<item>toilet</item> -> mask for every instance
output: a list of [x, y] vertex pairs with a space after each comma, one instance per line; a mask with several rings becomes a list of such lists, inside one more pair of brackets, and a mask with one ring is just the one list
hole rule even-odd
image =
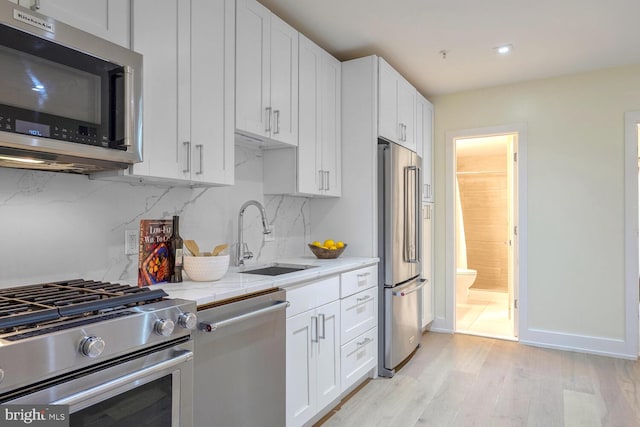
[[468, 299], [469, 289], [475, 281], [477, 276], [477, 270], [470, 269], [466, 268], [456, 268], [456, 303], [466, 303]]
[[457, 200], [456, 207], [456, 234], [457, 238], [455, 244], [456, 248], [456, 304], [467, 303], [469, 294], [469, 289], [475, 281], [477, 276], [477, 270], [469, 269], [467, 265], [467, 251], [465, 233], [458, 185], [456, 180], [456, 196]]

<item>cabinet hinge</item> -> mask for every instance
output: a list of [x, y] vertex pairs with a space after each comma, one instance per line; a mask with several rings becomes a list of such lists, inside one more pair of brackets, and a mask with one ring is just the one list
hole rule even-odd
[[517, 162], [517, 152], [514, 152], [513, 161], [516, 162]]
[[514, 299], [514, 309], [518, 309], [518, 299]]
[[514, 230], [513, 231], [515, 236], [519, 235], [518, 234], [518, 230], [517, 226], [514, 226]]

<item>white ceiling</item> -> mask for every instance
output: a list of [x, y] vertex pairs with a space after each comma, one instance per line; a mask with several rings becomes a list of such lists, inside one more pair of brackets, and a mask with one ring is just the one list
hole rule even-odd
[[[342, 61], [372, 54], [381, 55], [426, 96], [460, 91], [617, 66], [640, 63], [640, 0], [260, 0], [264, 5]], [[495, 54], [493, 48], [503, 44], [512, 44], [515, 48], [511, 55], [502, 57]], [[440, 50], [448, 50], [447, 59], [441, 59]]]

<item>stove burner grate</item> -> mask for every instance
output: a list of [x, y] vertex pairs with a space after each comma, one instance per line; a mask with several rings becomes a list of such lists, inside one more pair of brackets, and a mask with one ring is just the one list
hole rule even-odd
[[63, 318], [80, 317], [99, 313], [105, 310], [130, 307], [158, 301], [168, 296], [162, 289], [152, 290], [146, 287], [140, 287], [96, 281], [86, 281], [82, 279], [49, 283], [0, 289], [0, 333], [14, 332], [20, 328], [31, 327]]

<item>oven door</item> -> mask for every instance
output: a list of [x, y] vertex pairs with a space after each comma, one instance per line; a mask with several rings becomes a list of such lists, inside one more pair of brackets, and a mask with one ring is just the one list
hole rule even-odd
[[18, 398], [2, 403], [69, 405], [70, 426], [79, 426], [98, 425], [108, 427], [124, 427], [128, 426], [145, 427], [193, 427], [193, 341], [179, 346], [138, 357], [132, 360], [109, 361], [60, 378], [55, 378], [42, 383], [49, 385]]

